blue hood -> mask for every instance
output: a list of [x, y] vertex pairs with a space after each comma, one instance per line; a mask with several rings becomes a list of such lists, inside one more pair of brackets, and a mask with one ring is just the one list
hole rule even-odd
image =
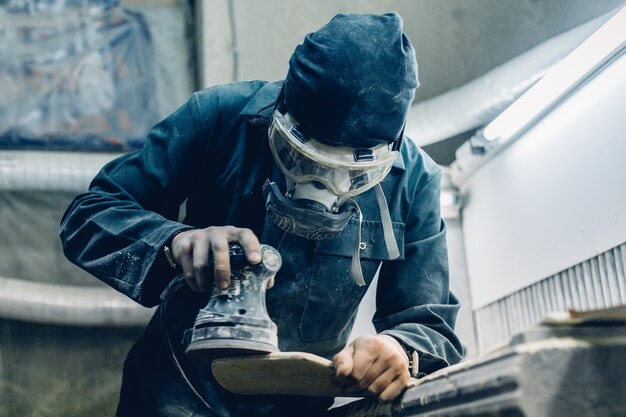
[[289, 62], [289, 70], [285, 81], [284, 102], [288, 110], [308, 135], [332, 146], [370, 147], [395, 141], [401, 133], [418, 85], [417, 65], [413, 46], [403, 32], [402, 18], [394, 12], [382, 15], [358, 14], [339, 14], [319, 30], [306, 36], [304, 42], [297, 46]]

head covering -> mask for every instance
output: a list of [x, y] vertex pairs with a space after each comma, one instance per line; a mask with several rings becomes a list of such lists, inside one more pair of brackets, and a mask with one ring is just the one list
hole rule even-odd
[[400, 135], [406, 120], [408, 110], [414, 98], [415, 89], [419, 86], [414, 48], [403, 32], [402, 18], [394, 12], [381, 15], [359, 14], [339, 14], [317, 31], [306, 36], [304, 42], [297, 46], [290, 60], [288, 73], [284, 85], [284, 103], [288, 111], [308, 135], [324, 143], [334, 146], [370, 147], [395, 141]]

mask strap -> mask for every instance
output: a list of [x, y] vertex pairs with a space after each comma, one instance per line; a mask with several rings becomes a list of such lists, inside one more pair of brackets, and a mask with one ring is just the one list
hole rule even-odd
[[387, 249], [390, 259], [394, 259], [399, 258], [400, 254], [395, 237], [391, 219], [386, 199], [381, 186], [379, 182], [375, 187], [377, 200], [379, 206], [383, 228], [384, 238]]
[[285, 196], [287, 196], [293, 191], [295, 184], [289, 177], [285, 176], [285, 183], [286, 189]]
[[361, 232], [362, 221], [363, 217], [360, 208], [356, 202], [350, 198], [349, 201], [354, 204], [357, 210], [358, 218], [358, 235], [355, 246], [352, 256], [351, 265], [351, 272], [354, 279], [357, 285], [362, 286], [366, 284], [364, 279], [360, 262], [360, 254]]

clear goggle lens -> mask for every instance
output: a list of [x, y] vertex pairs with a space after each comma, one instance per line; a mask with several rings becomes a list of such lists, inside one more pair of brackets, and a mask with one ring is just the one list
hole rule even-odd
[[282, 172], [294, 182], [298, 183], [314, 181], [318, 181], [338, 196], [351, 197], [370, 189], [385, 178], [399, 152], [391, 150], [389, 144], [384, 144], [364, 150], [357, 150], [353, 148], [330, 146], [311, 138], [305, 138], [297, 129], [298, 125], [288, 113], [283, 114], [276, 110], [269, 131], [269, 140], [272, 153]]

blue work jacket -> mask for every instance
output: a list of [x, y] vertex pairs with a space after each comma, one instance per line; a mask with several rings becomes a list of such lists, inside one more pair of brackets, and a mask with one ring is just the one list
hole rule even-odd
[[[162, 248], [178, 230], [225, 225], [251, 228], [262, 242], [278, 248], [284, 263], [267, 295], [267, 309], [278, 328], [279, 347], [283, 351], [306, 351], [330, 358], [344, 347], [354, 322], [358, 305], [375, 275], [379, 271], [374, 324], [377, 331], [395, 337], [408, 349], [420, 352], [420, 371], [428, 373], [462, 359], [462, 347], [453, 330], [459, 304], [449, 290], [445, 225], [440, 214], [440, 168], [413, 142], [405, 137], [399, 157], [382, 183], [401, 257], [390, 261], [384, 239], [379, 208], [373, 188], [355, 198], [363, 214], [360, 259], [366, 286], [357, 286], [351, 274], [351, 259], [360, 226], [354, 218], [337, 238], [315, 241], [282, 232], [267, 216], [261, 187], [268, 177], [284, 188], [285, 181], [272, 156], [267, 139], [268, 124], [281, 84], [258, 81], [216, 86], [196, 93], [183, 105], [151, 130], [141, 150], [130, 152], [108, 163], [93, 180], [88, 191], [76, 197], [62, 218], [60, 233], [66, 256], [77, 265], [144, 306], [159, 305], [156, 314], [126, 360], [118, 416], [204, 415], [243, 416], [288, 414], [291, 407], [316, 413], [329, 405], [326, 399], [267, 396], [240, 397], [226, 392], [216, 384], [208, 366], [185, 359], [182, 333], [192, 326], [197, 310], [205, 305], [209, 296], [183, 287], [163, 303], [163, 291], [179, 272], [169, 265]], [[184, 219], [179, 221], [181, 203], [185, 202]]]

